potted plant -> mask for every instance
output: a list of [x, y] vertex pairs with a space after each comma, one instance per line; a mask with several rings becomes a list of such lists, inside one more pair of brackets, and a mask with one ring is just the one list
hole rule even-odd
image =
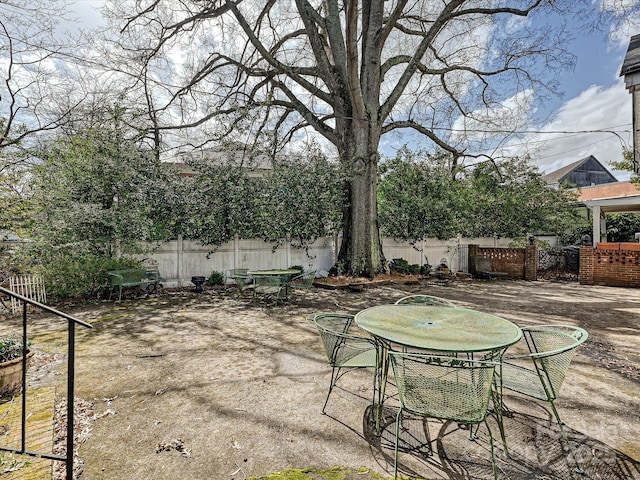
[[[22, 373], [22, 360], [23, 344], [21, 339], [11, 334], [10, 336], [0, 337], [0, 396], [3, 395], [17, 392], [21, 389]], [[27, 343], [27, 361], [33, 356], [34, 352]]]

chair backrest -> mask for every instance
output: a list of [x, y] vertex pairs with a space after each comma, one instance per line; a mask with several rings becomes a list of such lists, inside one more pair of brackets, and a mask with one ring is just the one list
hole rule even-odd
[[445, 356], [394, 352], [389, 353], [402, 408], [411, 412], [431, 418], [448, 419], [466, 423], [481, 423], [486, 417], [496, 362], [454, 358]]
[[236, 281], [236, 278], [249, 278], [248, 271], [249, 270], [245, 268], [242, 268], [238, 269], [231, 269], [227, 270], [226, 278], [230, 280], [232, 280]]
[[440, 297], [428, 295], [409, 295], [411, 296], [406, 296], [400, 299], [395, 302], [397, 304], [419, 304], [427, 306], [432, 305], [442, 306], [457, 307], [454, 303], [450, 301]]
[[291, 287], [301, 289], [308, 289], [312, 287], [313, 281], [315, 279], [316, 271], [305, 272], [292, 278], [291, 279], [288, 284]]
[[245, 290], [248, 286], [252, 284], [252, 277], [248, 275], [248, 269], [230, 269], [228, 272], [228, 277], [233, 279], [237, 286], [240, 291]]
[[523, 336], [530, 352], [529, 356], [533, 361], [552, 398], [556, 398], [564, 381], [571, 362], [576, 352], [577, 347], [587, 340], [588, 334], [585, 330], [579, 327], [563, 325], [541, 325], [541, 326], [522, 327]]
[[334, 368], [343, 365], [351, 359], [375, 347], [372, 339], [358, 334], [353, 331], [357, 327], [353, 321], [354, 315], [335, 313], [319, 313], [314, 315], [313, 320], [321, 338], [329, 362]]

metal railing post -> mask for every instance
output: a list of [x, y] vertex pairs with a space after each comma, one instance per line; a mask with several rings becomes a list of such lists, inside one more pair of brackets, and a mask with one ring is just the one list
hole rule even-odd
[[[75, 330], [77, 324], [93, 329], [92, 325], [24, 296], [7, 289], [0, 287], [0, 294], [7, 295], [13, 300], [23, 302], [22, 317], [22, 376], [21, 383], [22, 391], [21, 408], [21, 435], [20, 448], [0, 447], [0, 451], [3, 451], [56, 461], [62, 461], [66, 463], [66, 480], [73, 480], [74, 472], [74, 440], [75, 368]], [[28, 345], [27, 314], [29, 305], [45, 311], [68, 320], [68, 360], [67, 383], [67, 435], [66, 456], [50, 453], [29, 451], [26, 447], [26, 439], [27, 433], [26, 428], [27, 394], [27, 358], [29, 351]]]

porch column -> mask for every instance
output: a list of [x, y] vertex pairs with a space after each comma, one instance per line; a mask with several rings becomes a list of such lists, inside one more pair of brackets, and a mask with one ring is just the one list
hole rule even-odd
[[592, 206], [593, 222], [593, 232], [592, 237], [593, 247], [595, 248], [598, 242], [606, 241], [606, 218], [602, 212], [599, 205]]

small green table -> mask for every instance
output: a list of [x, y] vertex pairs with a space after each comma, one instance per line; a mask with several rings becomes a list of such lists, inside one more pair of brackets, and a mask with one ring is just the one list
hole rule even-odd
[[249, 270], [246, 274], [252, 277], [276, 277], [280, 280], [276, 283], [278, 283], [280, 287], [284, 287], [285, 297], [283, 298], [288, 299], [288, 282], [293, 276], [298, 275], [302, 273], [299, 269], [271, 269], [269, 270]]
[[246, 274], [253, 276], [279, 276], [287, 279], [287, 281], [294, 275], [302, 273], [299, 269], [271, 269], [267, 270], [249, 270]]
[[470, 309], [431, 305], [394, 304], [371, 307], [356, 314], [355, 319], [356, 324], [375, 338], [380, 350], [376, 375], [377, 382], [376, 421], [376, 432], [380, 433], [380, 424], [382, 416], [382, 409], [389, 366], [388, 351], [396, 345], [435, 352], [471, 354], [478, 353], [494, 356], [520, 340], [522, 333], [518, 326], [498, 316]]

